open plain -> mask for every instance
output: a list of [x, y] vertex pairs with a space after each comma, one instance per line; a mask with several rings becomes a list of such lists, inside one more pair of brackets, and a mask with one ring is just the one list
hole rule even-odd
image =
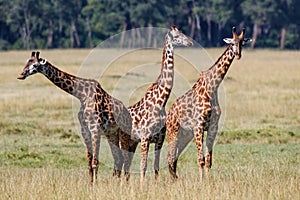
[[[104, 136], [101, 142], [100, 155], [100, 165], [97, 182], [92, 188], [89, 183], [85, 148], [81, 139], [76, 116], [78, 109], [78, 102], [73, 97], [59, 89], [41, 74], [34, 75], [22, 81], [16, 79], [30, 55], [31, 51], [14, 51], [0, 52], [0, 187], [0, 199], [206, 199], [300, 199], [300, 55], [300, 51], [258, 50], [244, 49], [242, 58], [233, 62], [220, 89], [220, 95], [222, 111], [222, 118], [215, 146], [211, 178], [205, 180], [203, 185], [199, 184], [195, 144], [191, 143], [178, 161], [178, 172], [179, 178], [175, 183], [170, 180], [166, 159], [167, 142], [164, 143], [159, 182], [154, 182], [153, 163], [149, 162], [144, 188], [140, 188], [138, 171], [140, 162], [139, 151], [135, 155], [132, 167], [132, 175], [128, 183], [123, 178], [119, 180], [112, 177], [112, 157]], [[41, 57], [46, 59], [63, 71], [89, 78], [96, 78], [105, 90], [124, 101], [127, 106], [141, 98], [149, 84], [154, 81], [160, 72], [161, 52], [153, 49], [134, 51], [128, 50], [124, 53], [114, 49], [103, 49], [91, 52], [88, 48], [77, 50], [41, 50]], [[175, 49], [175, 76], [174, 91], [169, 100], [167, 108], [196, 81], [200, 70], [204, 70], [211, 66], [223, 51], [225, 47], [209, 49]], [[110, 57], [118, 52], [119, 57], [109, 60], [104, 59]]]

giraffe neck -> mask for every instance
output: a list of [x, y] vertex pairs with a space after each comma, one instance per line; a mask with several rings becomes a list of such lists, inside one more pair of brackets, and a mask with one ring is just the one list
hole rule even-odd
[[84, 97], [83, 92], [85, 83], [87, 79], [80, 78], [67, 73], [60, 70], [48, 62], [45, 63], [47, 64], [44, 64], [39, 72], [46, 76], [52, 83], [66, 92], [74, 96], [80, 100]]
[[228, 45], [227, 49], [224, 52], [218, 59], [214, 65], [210, 68], [208, 70], [206, 76], [206, 81], [210, 87], [212, 91], [214, 91], [218, 88], [220, 84], [223, 80], [234, 58], [234, 52], [232, 48], [232, 45]]
[[174, 52], [173, 45], [171, 41], [171, 37], [168, 32], [166, 35], [164, 45], [162, 59], [162, 66], [160, 74], [156, 82], [160, 85], [162, 85], [166, 88], [170, 89], [171, 90], [173, 86], [174, 67], [174, 62], [173, 57], [174, 59]]

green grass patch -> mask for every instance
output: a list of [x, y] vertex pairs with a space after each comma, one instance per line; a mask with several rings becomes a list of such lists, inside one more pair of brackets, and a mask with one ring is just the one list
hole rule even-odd
[[276, 126], [271, 126], [268, 128], [260, 129], [254, 130], [256, 129], [238, 130], [224, 130], [218, 133], [217, 138], [217, 143], [220, 144], [243, 143], [267, 143], [271, 144], [290, 143], [299, 143], [300, 141], [300, 134], [299, 130], [290, 130], [279, 128], [274, 127]]

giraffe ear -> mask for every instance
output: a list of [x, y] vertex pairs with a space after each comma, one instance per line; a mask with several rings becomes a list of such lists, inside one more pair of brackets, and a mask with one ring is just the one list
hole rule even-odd
[[233, 42], [233, 38], [225, 38], [223, 39], [225, 43], [226, 42], [228, 44], [232, 44]]
[[40, 58], [39, 60], [40, 64], [45, 65], [47, 61], [46, 59]]

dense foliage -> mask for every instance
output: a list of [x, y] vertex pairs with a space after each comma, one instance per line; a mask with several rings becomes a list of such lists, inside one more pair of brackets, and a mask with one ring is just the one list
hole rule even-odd
[[[300, 0], [204, 0], [194, 1], [174, 0], [170, 1], [160, 0], [87, 0], [16, 0], [13, 1], [0, 0], [0, 49], [63, 48], [92, 47], [111, 36], [126, 30], [142, 27], [165, 27], [175, 24], [185, 33], [193, 38], [204, 46], [219, 46], [223, 44], [221, 39], [230, 35], [231, 27], [235, 25], [239, 28], [246, 27], [248, 37], [254, 38], [251, 48], [258, 47], [300, 49], [300, 43], [300, 13]], [[138, 34], [131, 37], [137, 37]]]

